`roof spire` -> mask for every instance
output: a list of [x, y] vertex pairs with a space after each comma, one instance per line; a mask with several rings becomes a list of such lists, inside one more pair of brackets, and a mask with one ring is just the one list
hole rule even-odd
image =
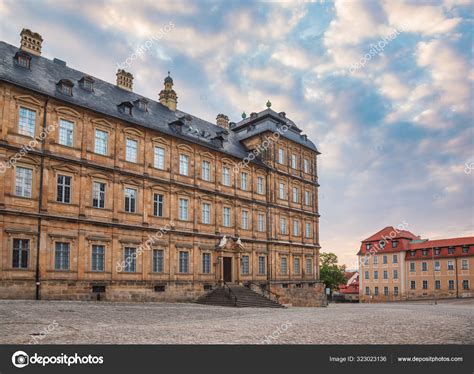
[[266, 104], [267, 108], [270, 108], [272, 104], [271, 103], [269, 99]]

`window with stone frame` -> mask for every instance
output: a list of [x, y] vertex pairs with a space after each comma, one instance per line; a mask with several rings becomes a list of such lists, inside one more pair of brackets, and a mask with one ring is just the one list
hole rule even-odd
[[97, 272], [103, 272], [105, 269], [105, 246], [103, 245], [99, 245], [93, 244], [91, 250], [91, 270]]
[[203, 252], [205, 253], [202, 253], [202, 272], [205, 274], [210, 274], [211, 272], [211, 253], [207, 252]]
[[19, 112], [18, 133], [24, 135], [31, 137], [35, 137], [36, 119], [36, 111], [25, 107], [19, 107]]
[[189, 273], [189, 252], [187, 251], [179, 251], [179, 273]]
[[249, 256], [247, 255], [243, 255], [241, 258], [241, 271], [242, 275], [249, 275], [250, 272], [249, 267]]
[[29, 265], [29, 259], [30, 241], [29, 239], [25, 239], [13, 238], [12, 241], [13, 246], [12, 249], [12, 268], [19, 269], [27, 269]]
[[56, 201], [62, 203], [68, 204], [71, 203], [71, 184], [72, 178], [71, 176], [63, 175], [57, 175], [57, 192]]
[[69, 270], [70, 248], [70, 243], [66, 242], [55, 242], [55, 270]]
[[164, 250], [160, 249], [154, 249], [153, 252], [153, 272], [156, 273], [163, 273], [164, 271]]

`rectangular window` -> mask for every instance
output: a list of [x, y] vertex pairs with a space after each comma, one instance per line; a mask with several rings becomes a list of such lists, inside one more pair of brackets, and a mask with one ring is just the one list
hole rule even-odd
[[293, 220], [293, 235], [295, 236], [299, 236], [300, 232], [299, 233], [300, 229], [300, 224], [299, 220]]
[[29, 239], [13, 239], [12, 266], [13, 268], [24, 269], [28, 268], [29, 253], [30, 241]]
[[384, 296], [388, 296], [388, 287], [384, 287]]
[[282, 218], [284, 217], [280, 218], [280, 230], [281, 234], [285, 234], [287, 233], [286, 228], [286, 218]]
[[281, 182], [279, 184], [279, 199], [280, 199], [284, 200], [285, 198], [285, 184]]
[[179, 158], [179, 174], [187, 176], [188, 175], [189, 163], [189, 156], [185, 155], [180, 155]]
[[127, 139], [125, 143], [125, 159], [129, 162], [137, 162], [138, 146], [138, 142], [135, 140], [131, 139]]
[[62, 119], [60, 119], [59, 128], [59, 144], [71, 147], [73, 146], [74, 124], [75, 123]]
[[435, 263], [434, 267], [435, 271], [440, 271], [440, 261], [435, 261]]
[[265, 275], [266, 273], [266, 260], [265, 256], [259, 256], [258, 261], [258, 271], [259, 275]]
[[258, 230], [259, 232], [263, 232], [265, 229], [264, 218], [264, 214], [260, 213], [258, 215]]
[[422, 262], [422, 271], [427, 271], [427, 263], [426, 262]]
[[294, 154], [292, 154], [291, 157], [291, 166], [293, 169], [297, 169], [297, 156]]
[[308, 221], [305, 225], [305, 234], [306, 238], [310, 238], [311, 236], [311, 223], [308, 223]]
[[454, 266], [453, 261], [448, 261], [448, 265], [447, 266], [448, 270], [454, 270]]
[[300, 274], [301, 268], [300, 262], [300, 258], [299, 257], [295, 257], [293, 261], [294, 269], [294, 274]]
[[188, 199], [180, 198], [179, 201], [179, 219], [182, 220], [188, 220], [188, 207], [189, 203]]
[[440, 255], [440, 253], [441, 253], [439, 248], [435, 248], [435, 255]]
[[368, 287], [365, 288], [365, 293], [366, 295], [370, 295], [370, 288]]
[[69, 260], [70, 244], [68, 243], [60, 242], [56, 242], [55, 245], [55, 270], [68, 270], [69, 268]]
[[379, 288], [378, 287], [374, 287], [374, 295], [377, 296], [378, 296], [379, 292]]
[[136, 212], [136, 208], [137, 190], [135, 189], [129, 188], [125, 188], [125, 212], [130, 213], [134, 213]]
[[223, 167], [222, 170], [222, 184], [226, 186], [230, 186], [231, 185], [230, 174], [230, 168], [226, 167]]
[[164, 271], [164, 250], [159, 250], [155, 249], [154, 251], [153, 249], [153, 272], [156, 273], [163, 273]]
[[209, 203], [203, 203], [202, 208], [202, 223], [205, 224], [210, 224], [211, 222], [211, 204]]
[[365, 271], [365, 279], [368, 280], [369, 278], [369, 271]]
[[136, 272], [136, 249], [134, 248], [133, 248], [128, 247], [124, 248], [124, 272]]
[[410, 272], [415, 272], [415, 264], [414, 262], [410, 262]]
[[310, 206], [311, 204], [311, 196], [310, 191], [305, 191], [305, 205]]
[[394, 264], [398, 263], [398, 256], [395, 254], [394, 253], [392, 260], [392, 261]]
[[16, 177], [15, 192], [16, 196], [31, 198], [32, 196], [32, 180], [33, 170], [28, 168], [20, 167], [16, 167]]
[[306, 261], [306, 273], [308, 274], [312, 274], [313, 272], [313, 262], [312, 258], [307, 258]]
[[161, 194], [156, 194], [155, 192], [153, 200], [153, 212], [154, 216], [159, 217], [163, 217], [164, 207], [164, 196]]
[[242, 265], [241, 270], [243, 275], [247, 275], [250, 273], [249, 270], [249, 256], [244, 255], [243, 257], [242, 255], [241, 262]]
[[228, 227], [232, 226], [231, 225], [231, 208], [227, 207], [224, 207], [223, 210], [223, 226]]
[[468, 270], [469, 268], [468, 264], [468, 260], [467, 259], [463, 259], [461, 263], [461, 269], [464, 270]]
[[186, 251], [180, 251], [179, 254], [179, 272], [182, 273], [188, 273], [189, 271], [189, 253]]
[[280, 265], [281, 270], [281, 274], [287, 274], [287, 258], [285, 257], [281, 257], [280, 263], [281, 267]]
[[449, 247], [448, 250], [448, 254], [454, 254], [454, 249], [455, 251], [454, 247]]
[[257, 176], [257, 193], [260, 194], [264, 194], [264, 190], [263, 186], [264, 184], [263, 177], [259, 176], [258, 178]]
[[284, 164], [285, 163], [284, 154], [284, 149], [280, 148], [279, 151], [278, 161], [280, 164]]
[[398, 246], [398, 241], [393, 240], [392, 243], [392, 247], [395, 248]]
[[294, 203], [298, 203], [299, 201], [299, 189], [297, 187], [293, 187], [292, 191], [293, 193], [292, 192], [293, 197], [293, 201]]
[[154, 149], [154, 167], [158, 169], [164, 170], [165, 168], [165, 149], [161, 147], [156, 146]]
[[463, 246], [462, 248], [462, 252], [463, 254], [467, 254], [469, 251], [469, 247], [467, 246]]
[[394, 288], [394, 296], [398, 296], [399, 292], [399, 289], [396, 285]]
[[398, 279], [398, 270], [393, 270], [393, 279]]
[[385, 270], [383, 272], [383, 279], [388, 279], [388, 272], [389, 271]]
[[422, 252], [422, 256], [427, 256], [428, 254], [428, 250], [427, 249], [423, 249]]
[[34, 137], [35, 135], [36, 112], [32, 110], [22, 107], [20, 107], [19, 112], [19, 117], [18, 132], [23, 135]]
[[242, 229], [247, 230], [249, 226], [248, 219], [248, 211], [244, 210], [242, 212]]
[[428, 282], [427, 280], [423, 280], [422, 283], [422, 288], [424, 289], [428, 289]]
[[209, 253], [203, 253], [202, 256], [202, 272], [205, 274], [210, 274], [211, 272], [211, 254]]
[[96, 129], [95, 134], [95, 153], [103, 155], [107, 155], [108, 153], [108, 138], [109, 134], [105, 131], [100, 130]]
[[374, 279], [378, 279], [378, 271], [374, 271]]
[[384, 255], [383, 258], [383, 264], [387, 264], [388, 263], [388, 259], [387, 255]]
[[211, 179], [211, 163], [208, 161], [204, 161], [206, 160], [202, 161], [202, 179], [206, 181], [210, 181]]
[[104, 208], [105, 206], [105, 192], [106, 184], [101, 182], [93, 182], [93, 207], [96, 208]]
[[440, 280], [435, 280], [435, 289], [438, 289], [439, 290], [441, 286]]
[[469, 290], [469, 280], [464, 280], [462, 281], [463, 289], [465, 290]]
[[248, 174], [246, 173], [241, 173], [241, 189], [245, 191], [248, 189]]
[[92, 257], [91, 266], [92, 264], [91, 270], [94, 271], [104, 271], [105, 269], [105, 246], [103, 245], [92, 245]]
[[377, 256], [373, 256], [373, 264], [376, 265], [378, 264], [378, 257]]
[[303, 160], [303, 165], [304, 173], [310, 173], [309, 166], [309, 161], [306, 159]]
[[454, 290], [455, 286], [454, 288], [454, 280], [449, 280], [448, 282], [448, 286], [449, 290]]
[[416, 289], [416, 281], [412, 280], [411, 282], [410, 280], [410, 289]]
[[71, 195], [71, 178], [70, 176], [58, 175], [57, 178], [57, 202], [66, 203], [70, 203]]
[[367, 251], [371, 249], [371, 243], [366, 243], [366, 249]]

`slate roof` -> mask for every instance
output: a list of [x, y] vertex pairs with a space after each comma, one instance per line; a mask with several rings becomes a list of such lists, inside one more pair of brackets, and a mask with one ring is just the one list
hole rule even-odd
[[[83, 77], [89, 75], [69, 67], [63, 62], [59, 60], [54, 61], [44, 57], [31, 55], [30, 70], [17, 65], [14, 58], [19, 48], [0, 41], [0, 80], [9, 82], [58, 99], [110, 116], [166, 134], [208, 147], [241, 159], [248, 156], [248, 152], [237, 134], [230, 130], [223, 147], [216, 146], [211, 139], [223, 131], [221, 127], [179, 110], [173, 112], [157, 101], [146, 98], [136, 93], [121, 89], [115, 85], [94, 77], [94, 90], [90, 92], [80, 87], [79, 82]], [[134, 107], [132, 116], [122, 112], [118, 109], [118, 105], [125, 102], [133, 103], [140, 98], [148, 100], [147, 113]], [[57, 88], [57, 83], [64, 78], [73, 82], [73, 96], [63, 95]], [[187, 116], [181, 135], [172, 129], [168, 124], [178, 120]], [[264, 163], [256, 158], [253, 162], [265, 167]]]

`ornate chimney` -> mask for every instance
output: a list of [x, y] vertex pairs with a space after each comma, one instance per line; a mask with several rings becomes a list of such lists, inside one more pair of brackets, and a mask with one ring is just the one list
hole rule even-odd
[[177, 107], [177, 95], [175, 91], [173, 89], [173, 80], [170, 76], [170, 72], [168, 70], [168, 75], [164, 80], [164, 88], [159, 94], [159, 99], [160, 103], [168, 107], [171, 111], [176, 111]]
[[133, 91], [133, 75], [130, 73], [122, 69], [119, 69], [116, 74], [117, 79], [116, 82], [117, 87], [121, 88], [128, 91]]
[[218, 114], [216, 118], [216, 124], [220, 127], [225, 129], [229, 129], [229, 117], [223, 114]]
[[20, 49], [25, 52], [30, 53], [34, 55], [40, 56], [41, 54], [42, 43], [43, 39], [40, 34], [36, 33], [24, 28], [20, 34], [21, 39], [20, 44]]

